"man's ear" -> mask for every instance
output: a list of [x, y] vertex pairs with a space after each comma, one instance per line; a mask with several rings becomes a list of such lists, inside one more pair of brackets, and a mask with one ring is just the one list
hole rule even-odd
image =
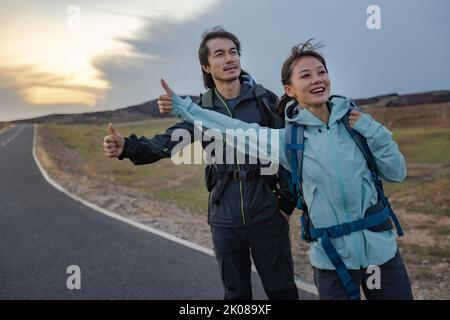
[[202, 65], [202, 67], [203, 71], [209, 74], [210, 72], [210, 66], [208, 65]]
[[295, 96], [293, 87], [290, 85], [284, 85], [284, 88], [285, 92], [289, 97], [294, 98]]

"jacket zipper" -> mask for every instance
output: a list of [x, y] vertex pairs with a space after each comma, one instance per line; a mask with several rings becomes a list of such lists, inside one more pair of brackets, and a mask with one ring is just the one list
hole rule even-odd
[[[241, 213], [243, 225], [245, 225], [246, 224], [245, 219], [245, 215], [243, 201], [243, 188], [242, 181], [239, 181], [240, 189], [240, 195]], [[231, 118], [233, 118], [233, 115], [229, 109], [228, 106], [217, 91], [215, 88], [215, 92], [219, 99], [223, 104], [228, 112]], [[238, 162], [239, 161], [236, 161], [239, 172], [240, 170], [240, 166]]]
[[[349, 221], [354, 221], [350, 214], [348, 207], [347, 198], [346, 196], [344, 183], [342, 175], [340, 174], [341, 170], [340, 166], [337, 160], [337, 153], [335, 148], [335, 144], [332, 140], [330, 144], [331, 135], [330, 131], [330, 127], [328, 125], [326, 126], [327, 130], [328, 143], [331, 150], [332, 157], [331, 161], [335, 164], [335, 170], [338, 180], [340, 192], [341, 200], [343, 204], [346, 218]], [[357, 252], [358, 265], [362, 266], [362, 259], [361, 254], [355, 241], [355, 238], [350, 234], [351, 239], [354, 246]]]

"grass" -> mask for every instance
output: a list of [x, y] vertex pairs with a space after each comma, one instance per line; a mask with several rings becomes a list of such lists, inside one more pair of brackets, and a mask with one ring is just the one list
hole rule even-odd
[[[441, 283], [449, 280], [440, 276], [448, 266], [450, 259], [450, 250], [448, 244], [450, 232], [450, 152], [450, 129], [447, 125], [427, 128], [397, 128], [393, 129], [394, 137], [407, 161], [408, 177], [402, 184], [385, 183], [386, 194], [390, 197], [393, 207], [398, 212], [406, 233], [410, 235], [409, 240], [400, 240], [400, 246], [413, 281], [417, 280], [421, 287], [433, 297], [450, 297], [448, 284], [443, 291]], [[103, 180], [107, 183], [116, 183], [142, 193], [160, 201], [173, 203], [194, 213], [206, 216], [208, 194], [204, 185], [204, 165], [174, 165], [168, 158], [150, 165], [136, 166], [127, 160], [120, 162], [115, 159], [108, 159], [104, 156], [101, 144], [104, 136], [108, 134], [107, 125], [81, 125], [45, 125], [41, 128], [46, 131], [65, 147], [78, 153], [80, 170], [94, 178]], [[175, 122], [170, 119], [115, 124], [115, 128], [125, 136], [135, 133], [149, 137], [162, 132]], [[296, 243], [300, 241], [298, 222], [298, 211], [292, 219], [293, 251], [297, 273], [307, 276], [309, 267], [305, 253], [306, 245]], [[418, 241], [415, 235], [428, 234], [438, 245], [432, 245]]]
[[402, 152], [409, 163], [424, 164], [435, 164], [450, 165], [450, 150], [449, 146], [450, 138], [450, 128], [413, 128], [409, 129], [398, 129], [394, 131], [394, 138], [399, 145]]
[[407, 161], [408, 173], [407, 179], [402, 184], [385, 183], [386, 193], [396, 195], [395, 205], [409, 210], [431, 215], [450, 217], [450, 197], [449, 193], [450, 187], [450, 128], [417, 128], [415, 129], [398, 129], [394, 131], [394, 137], [398, 144]]
[[[204, 165], [174, 165], [170, 159], [165, 159], [149, 165], [135, 166], [125, 159], [121, 164], [118, 160], [104, 158], [101, 144], [103, 137], [108, 134], [106, 125], [44, 125], [45, 129], [67, 148], [75, 150], [80, 154], [82, 169], [100, 178], [133, 188], [145, 193], [150, 194], [157, 200], [174, 202], [182, 207], [188, 206], [198, 212], [205, 212], [207, 208], [207, 201], [208, 195], [203, 180]], [[450, 216], [450, 202], [448, 194], [450, 187], [450, 128], [409, 128], [394, 130], [394, 137], [407, 161], [408, 169], [408, 176], [405, 182], [400, 184], [392, 183], [385, 183], [386, 194], [395, 196], [394, 206], [429, 214]], [[115, 128], [125, 136], [135, 133], [149, 137], [161, 132], [174, 123], [174, 120], [165, 119], [142, 122], [116, 124]]]
[[[196, 212], [206, 212], [207, 202], [208, 195], [203, 183], [204, 166], [192, 165], [174, 165], [170, 159], [164, 159], [150, 165], [143, 165], [135, 166], [128, 160], [109, 159], [104, 156], [101, 144], [105, 135], [109, 134], [106, 125], [78, 125], [44, 125], [42, 130], [46, 130], [65, 146], [78, 152], [81, 158], [83, 170], [98, 178], [132, 188], [149, 195], [156, 200], [173, 202], [182, 207], [187, 207]], [[166, 119], [143, 122], [117, 124], [113, 126], [126, 137], [133, 133], [150, 137], [163, 131], [175, 122]]]
[[[159, 199], [178, 202], [182, 205], [188, 203], [202, 211], [207, 207], [203, 204], [207, 198], [206, 190], [203, 184], [203, 174], [204, 166], [192, 165], [184, 165], [176, 166], [168, 159], [144, 166], [134, 166], [127, 160], [123, 161], [124, 165], [117, 163], [118, 161], [105, 158], [101, 146], [102, 138], [109, 133], [105, 125], [78, 125], [45, 125], [44, 128], [57, 138], [67, 148], [75, 150], [80, 154], [84, 168], [99, 176], [112, 177], [117, 183], [137, 188], [144, 192], [149, 191]], [[415, 129], [398, 129], [394, 131], [394, 137], [407, 161], [409, 172], [414, 173], [406, 181], [400, 184], [386, 183], [387, 192], [407, 192], [412, 191], [423, 194], [425, 198], [431, 198], [434, 185], [438, 184], [441, 190], [449, 190], [449, 173], [442, 170], [441, 166], [450, 166], [450, 128], [417, 128]], [[161, 132], [175, 122], [167, 119], [144, 122], [115, 124], [115, 128], [125, 136], [135, 133], [149, 137]], [[415, 165], [419, 165], [419, 169], [410, 170]], [[420, 165], [425, 165], [424, 169], [420, 169]], [[429, 205], [436, 209], [434, 204]], [[426, 165], [432, 166], [427, 169]]]
[[450, 262], [450, 252], [447, 246], [445, 247], [428, 246], [424, 246], [417, 244], [409, 244], [402, 246], [402, 254], [406, 255], [410, 257], [410, 262], [413, 262], [417, 264], [435, 264], [440, 263], [444, 261]]
[[5, 128], [10, 125], [7, 123], [0, 123], [0, 131], [3, 131], [1, 130]]

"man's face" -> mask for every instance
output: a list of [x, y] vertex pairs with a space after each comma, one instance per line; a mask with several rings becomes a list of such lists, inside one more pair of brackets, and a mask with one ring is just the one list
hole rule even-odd
[[202, 66], [203, 70], [211, 75], [214, 81], [223, 81], [227, 82], [237, 80], [241, 74], [240, 57], [238, 51], [234, 43], [230, 39], [224, 38], [214, 38], [206, 42], [209, 51], [208, 56], [208, 61], [209, 65]]

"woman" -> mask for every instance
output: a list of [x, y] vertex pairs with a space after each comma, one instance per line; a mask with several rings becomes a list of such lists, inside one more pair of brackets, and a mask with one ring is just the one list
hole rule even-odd
[[[405, 267], [398, 251], [395, 232], [390, 228], [381, 229], [367, 222], [368, 212], [380, 204], [382, 209], [376, 216], [391, 212], [387, 199], [383, 196], [363, 154], [349, 133], [349, 127], [363, 136], [375, 160], [379, 175], [386, 180], [401, 182], [406, 176], [405, 160], [388, 130], [369, 116], [352, 108], [351, 100], [341, 97], [330, 98], [331, 85], [325, 60], [309, 42], [295, 47], [283, 65], [281, 75], [285, 92], [278, 106], [279, 113], [286, 114], [286, 121], [304, 128], [304, 140], [301, 187], [304, 205], [312, 224], [307, 226], [314, 235], [309, 254], [320, 299], [358, 299], [361, 285], [367, 299], [412, 299], [411, 285]], [[213, 128], [225, 133], [227, 129], [253, 129], [261, 132], [266, 129], [270, 136], [267, 140], [270, 155], [259, 154], [260, 158], [278, 162], [291, 171], [297, 168], [292, 168], [284, 130], [269, 129], [246, 123], [202, 109], [188, 98], [183, 100], [172, 91], [162, 79], [162, 84], [167, 93], [165, 100], [172, 100], [175, 114], [190, 122], [202, 121], [202, 130]], [[261, 147], [250, 138], [244, 145], [238, 143], [237, 149], [241, 152], [252, 154]], [[372, 274], [366, 273], [368, 266], [379, 265], [380, 281], [368, 285], [367, 280], [373, 281]], [[271, 142], [273, 136], [278, 137], [277, 143]], [[298, 114], [291, 115], [292, 107]]]

